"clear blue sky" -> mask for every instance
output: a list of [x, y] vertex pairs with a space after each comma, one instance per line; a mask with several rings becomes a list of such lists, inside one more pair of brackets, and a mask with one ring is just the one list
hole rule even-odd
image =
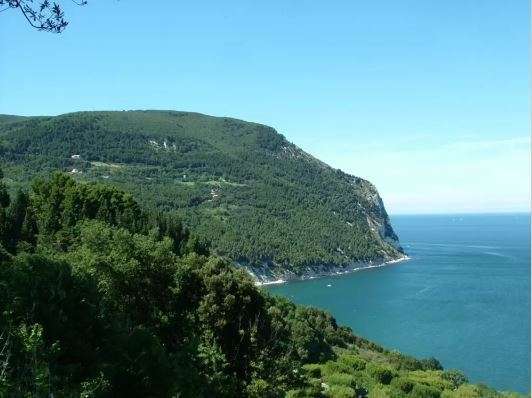
[[530, 138], [528, 64], [528, 37], [529, 9], [527, 0], [365, 1], [197, 1], [163, 0], [150, 2], [129, 0], [91, 0], [82, 9], [67, 1], [64, 6], [71, 26], [61, 35], [32, 31], [15, 11], [0, 12], [0, 113], [31, 115], [53, 115], [77, 110], [126, 109], [173, 109], [236, 117], [274, 126], [290, 140], [330, 165], [371, 180], [378, 188], [390, 213], [529, 211], [529, 160]]

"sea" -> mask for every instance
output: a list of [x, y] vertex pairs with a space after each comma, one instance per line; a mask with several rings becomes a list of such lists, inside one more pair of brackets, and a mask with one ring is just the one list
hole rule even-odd
[[384, 267], [359, 271], [351, 274], [266, 286], [269, 291], [289, 298], [298, 303], [316, 307], [330, 311], [340, 324], [351, 327], [354, 332], [386, 347], [420, 358], [435, 357], [447, 368], [463, 370], [471, 382], [487, 384], [499, 390], [508, 390], [529, 393], [531, 376], [530, 259], [530, 214], [476, 214], [472, 215], [404, 215], [391, 217], [392, 224], [405, 250], [411, 259]]

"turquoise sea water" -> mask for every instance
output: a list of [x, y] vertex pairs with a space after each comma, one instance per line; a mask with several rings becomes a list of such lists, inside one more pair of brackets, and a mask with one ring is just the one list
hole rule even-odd
[[340, 323], [352, 327], [356, 333], [390, 348], [419, 357], [435, 356], [447, 368], [463, 369], [472, 382], [484, 382], [500, 390], [530, 392], [530, 216], [524, 214], [494, 215], [392, 216], [392, 223], [411, 260], [386, 267], [362, 271], [347, 275], [295, 282], [267, 287], [271, 292], [289, 297], [299, 303], [311, 305], [330, 311]]

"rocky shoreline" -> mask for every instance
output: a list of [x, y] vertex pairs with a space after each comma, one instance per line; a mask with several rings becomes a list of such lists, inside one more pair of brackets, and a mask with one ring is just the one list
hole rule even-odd
[[411, 258], [405, 254], [397, 258], [387, 258], [366, 262], [358, 262], [345, 266], [325, 264], [309, 266], [300, 273], [296, 273], [292, 271], [282, 270], [278, 268], [273, 268], [265, 264], [260, 267], [256, 267], [242, 266], [256, 281], [254, 285], [260, 286], [285, 283], [290, 281], [314, 279], [328, 276], [341, 275], [355, 272], [367, 269], [382, 267], [409, 260]]

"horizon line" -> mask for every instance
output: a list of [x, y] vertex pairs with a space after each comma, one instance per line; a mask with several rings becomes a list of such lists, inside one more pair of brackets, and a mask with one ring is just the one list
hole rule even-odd
[[532, 216], [532, 210], [528, 210], [506, 211], [502, 210], [500, 211], [481, 211], [459, 212], [421, 212], [417, 213], [413, 212], [401, 212], [391, 213], [387, 214], [391, 217], [396, 216], [419, 216], [454, 215], [458, 216], [463, 215], [527, 215]]

